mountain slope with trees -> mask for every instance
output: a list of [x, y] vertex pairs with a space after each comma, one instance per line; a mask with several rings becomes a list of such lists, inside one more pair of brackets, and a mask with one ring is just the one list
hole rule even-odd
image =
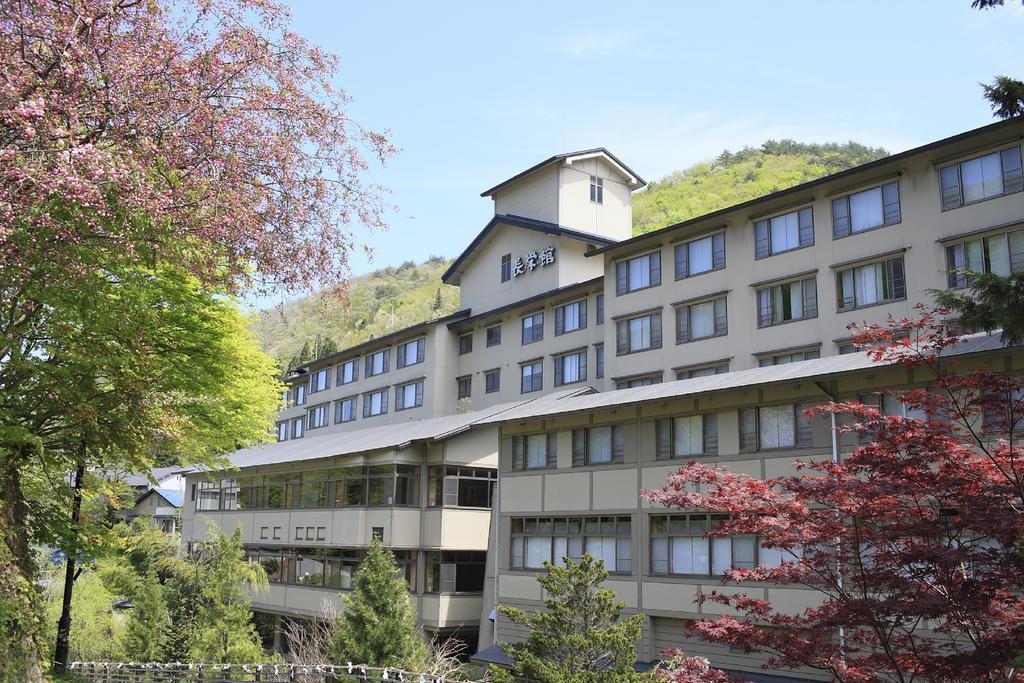
[[799, 143], [792, 140], [769, 140], [757, 148], [746, 147], [737, 152], [725, 151], [714, 160], [697, 163], [684, 170], [675, 172], [651, 184], [633, 198], [633, 234], [643, 234], [685, 220], [809, 181], [887, 156], [888, 151], [853, 142], [818, 144]]

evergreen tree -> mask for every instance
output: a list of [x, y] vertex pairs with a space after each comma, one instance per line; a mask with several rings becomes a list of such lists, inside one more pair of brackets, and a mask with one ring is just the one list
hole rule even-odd
[[[981, 83], [985, 99], [990, 103], [994, 116], [1004, 119], [1010, 118], [1024, 114], [1024, 82], [1004, 75], [994, 77], [992, 84]], [[973, 0], [971, 7], [976, 9], [985, 10], [1004, 6], [1006, 0]]]
[[353, 578], [352, 590], [347, 597], [344, 612], [339, 619], [331, 654], [338, 661], [349, 661], [376, 666], [406, 666], [409, 662], [423, 657], [426, 647], [421, 633], [416, 624], [416, 613], [408, 594], [408, 585], [403, 576], [398, 575], [393, 554], [375, 538], [369, 552]]
[[969, 329], [991, 331], [1001, 329], [1004, 343], [1008, 345], [1020, 344], [1024, 339], [1024, 273], [1016, 273], [1006, 277], [989, 273], [968, 273], [970, 287], [966, 290], [931, 290], [932, 294], [939, 305], [956, 313], [962, 327]]
[[433, 306], [433, 311], [438, 311], [442, 309], [443, 303], [440, 288], [437, 288], [435, 295]]
[[147, 662], [162, 661], [164, 653], [163, 649], [169, 625], [168, 611], [159, 579], [154, 569], [150, 569], [141, 582], [137, 593], [133, 597], [133, 606], [128, 617], [122, 646], [125, 655], [130, 661]]
[[644, 617], [641, 613], [622, 620], [621, 613], [625, 603], [616, 600], [614, 590], [598, 587], [609, 576], [602, 562], [597, 561], [585, 554], [578, 564], [567, 558], [565, 568], [545, 563], [547, 573], [537, 577], [545, 592], [545, 610], [529, 613], [517, 608], [498, 606], [498, 612], [514, 623], [527, 626], [530, 631], [527, 642], [518, 644], [501, 643], [515, 664], [510, 671], [492, 666], [490, 674], [497, 681], [527, 680], [542, 683], [612, 683], [652, 680], [651, 674], [638, 674], [632, 669], [636, 659], [635, 645], [640, 637]]
[[197, 611], [191, 645], [191, 656], [194, 661], [206, 663], [249, 663], [260, 662], [265, 658], [260, 639], [253, 622], [248, 587], [262, 589], [268, 585], [266, 573], [259, 565], [245, 560], [240, 525], [229, 538], [211, 526], [212, 539], [203, 544], [196, 559], [202, 566]]

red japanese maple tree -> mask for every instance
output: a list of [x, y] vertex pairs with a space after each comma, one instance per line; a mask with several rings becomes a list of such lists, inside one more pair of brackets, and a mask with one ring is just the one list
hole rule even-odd
[[714, 537], [756, 533], [765, 547], [781, 549], [785, 562], [728, 572], [723, 583], [758, 581], [810, 589], [821, 599], [819, 605], [794, 614], [777, 608], [758, 589], [747, 595], [714, 591], [697, 598], [733, 607], [737, 615], [695, 620], [691, 630], [703, 639], [769, 655], [768, 667], [808, 667], [831, 673], [838, 681], [1003, 681], [1013, 676], [1013, 661], [1024, 648], [1024, 570], [1019, 550], [1024, 528], [1024, 450], [1019, 442], [1024, 416], [1021, 379], [989, 372], [960, 370], [950, 351], [961, 341], [957, 332], [940, 321], [945, 311], [920, 308], [917, 318], [860, 327], [857, 342], [874, 360], [913, 368], [916, 381], [927, 375], [928, 389], [891, 392], [894, 400], [925, 419], [882, 414], [877, 407], [856, 403], [835, 403], [818, 407], [818, 415], [837, 414], [840, 431], [860, 434], [860, 446], [838, 457], [797, 463], [797, 475], [762, 480], [693, 461], [671, 476], [664, 490], [645, 492], [647, 499], [670, 507], [728, 513], [730, 518], [708, 533]]

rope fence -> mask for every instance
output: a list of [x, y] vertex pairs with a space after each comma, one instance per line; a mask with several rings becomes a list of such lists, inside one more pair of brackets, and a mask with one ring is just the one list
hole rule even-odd
[[453, 683], [451, 679], [424, 673], [415, 673], [393, 668], [386, 668], [350, 663], [342, 665], [256, 664], [138, 663], [74, 662], [68, 667], [74, 676], [95, 683], [246, 683], [336, 683], [394, 681], [406, 683]]

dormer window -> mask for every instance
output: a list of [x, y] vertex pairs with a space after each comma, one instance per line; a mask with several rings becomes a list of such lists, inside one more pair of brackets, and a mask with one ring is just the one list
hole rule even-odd
[[590, 201], [597, 204], [603, 204], [603, 179], [595, 176], [590, 176]]

